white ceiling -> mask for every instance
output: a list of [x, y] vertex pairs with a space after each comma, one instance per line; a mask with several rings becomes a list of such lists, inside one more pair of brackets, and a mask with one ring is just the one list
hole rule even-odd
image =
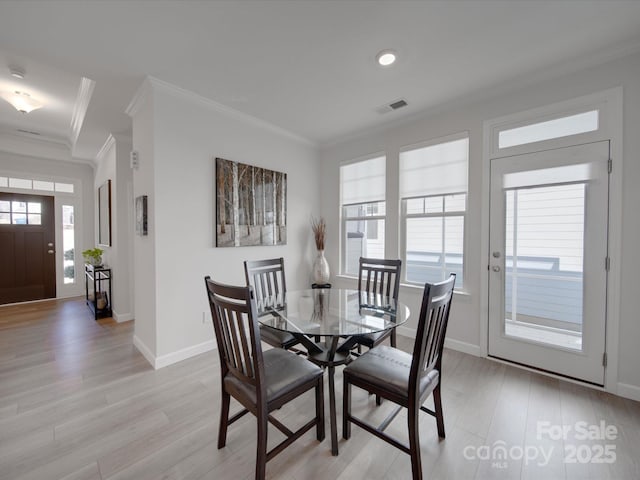
[[[41, 138], [68, 145], [77, 159], [93, 160], [109, 134], [129, 134], [131, 121], [123, 112], [147, 74], [281, 127], [318, 145], [334, 142], [349, 135], [411, 116], [434, 107], [509, 82], [524, 81], [542, 71], [556, 71], [640, 50], [640, 1], [537, 0], [527, 1], [333, 1], [329, 0], [269, 1], [50, 1], [2, 0], [0, 4], [0, 89], [20, 87], [48, 104], [43, 108], [23, 116], [0, 99], [0, 132], [30, 136], [16, 129], [39, 132]], [[96, 82], [77, 143], [70, 131], [74, 109], [78, 109], [78, 92], [83, 76]], [[377, 52], [388, 47], [400, 53], [396, 66], [380, 69], [373, 60]], [[409, 102], [409, 107], [381, 115], [376, 108], [402, 97]], [[20, 66], [28, 73], [24, 81], [9, 76], [9, 65]]]

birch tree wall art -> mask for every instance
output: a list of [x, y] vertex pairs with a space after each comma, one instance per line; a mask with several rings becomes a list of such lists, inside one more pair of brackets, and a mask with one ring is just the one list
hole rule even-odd
[[286, 206], [287, 174], [216, 157], [216, 247], [230, 247], [260, 245], [286, 245]]

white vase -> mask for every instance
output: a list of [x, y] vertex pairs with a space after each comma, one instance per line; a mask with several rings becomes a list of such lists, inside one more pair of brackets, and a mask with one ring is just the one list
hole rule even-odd
[[324, 255], [324, 250], [319, 250], [316, 258], [313, 265], [313, 276], [315, 283], [320, 284], [324, 284], [329, 283], [330, 274], [329, 265]]

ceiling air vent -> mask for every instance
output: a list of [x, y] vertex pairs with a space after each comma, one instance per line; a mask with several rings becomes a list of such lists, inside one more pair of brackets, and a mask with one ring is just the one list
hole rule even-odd
[[376, 111], [381, 114], [393, 111], [399, 109], [408, 105], [407, 101], [403, 99], [399, 99], [387, 104], [386, 104], [376, 108]]
[[27, 134], [31, 135], [35, 135], [39, 136], [42, 135], [38, 132], [21, 129], [17, 129], [18, 132]]

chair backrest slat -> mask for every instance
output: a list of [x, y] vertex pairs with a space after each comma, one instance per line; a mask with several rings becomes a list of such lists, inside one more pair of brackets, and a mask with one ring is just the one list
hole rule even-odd
[[440, 371], [444, 343], [455, 282], [455, 274], [451, 274], [448, 280], [435, 284], [425, 284], [425, 286], [414, 347], [409, 384], [410, 394], [416, 394], [421, 378], [434, 368]]
[[277, 296], [286, 292], [286, 284], [284, 270], [284, 258], [271, 259], [254, 261], [244, 261], [246, 283], [254, 288], [256, 299], [258, 302], [266, 297]]
[[205, 281], [210, 305], [223, 376], [228, 372], [245, 382], [255, 385], [258, 395], [263, 395], [261, 381], [264, 375], [263, 371], [262, 352], [260, 343], [255, 301], [252, 287], [234, 287], [216, 283], [206, 276]]
[[359, 263], [360, 267], [359, 271], [358, 286], [359, 291], [389, 297], [398, 300], [400, 281], [401, 267], [402, 263], [401, 260], [374, 259], [361, 257]]

